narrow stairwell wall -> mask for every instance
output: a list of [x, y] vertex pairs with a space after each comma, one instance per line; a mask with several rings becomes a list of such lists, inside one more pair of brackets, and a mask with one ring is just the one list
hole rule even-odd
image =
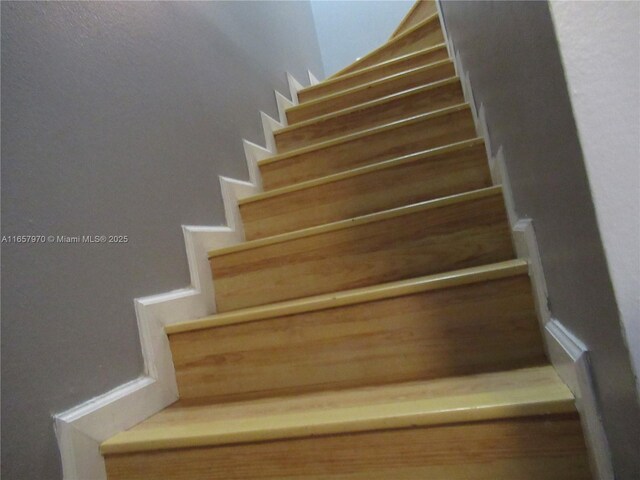
[[[638, 463], [640, 416], [633, 373], [599, 231], [579, 137], [577, 132], [548, 2], [444, 2], [440, 3], [448, 33], [468, 74], [477, 107], [483, 106], [494, 156], [501, 147], [510, 180], [517, 216], [531, 218], [534, 224], [549, 294], [548, 306], [552, 315], [583, 342], [590, 351], [595, 387], [617, 479], [637, 478], [640, 467]], [[592, 69], [600, 68], [595, 58]]]
[[2, 3], [2, 235], [127, 235], [128, 243], [99, 245], [50, 243], [32, 245], [2, 244], [2, 477], [8, 480], [52, 480], [61, 478], [59, 454], [50, 416], [103, 393], [143, 374], [133, 298], [189, 286], [189, 275], [181, 225], [222, 225], [225, 221], [218, 176], [248, 179], [242, 137], [263, 145], [260, 109], [277, 118], [273, 89], [288, 92], [286, 71], [303, 81], [309, 69], [321, 78], [322, 66], [309, 2], [262, 2]]

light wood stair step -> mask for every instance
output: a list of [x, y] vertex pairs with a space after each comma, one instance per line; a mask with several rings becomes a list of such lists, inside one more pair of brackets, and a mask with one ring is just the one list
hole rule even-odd
[[391, 35], [391, 39], [395, 37], [414, 26], [423, 20], [438, 12], [436, 1], [432, 0], [422, 0], [414, 2], [414, 4]]
[[253, 240], [376, 212], [409, 204], [491, 186], [491, 179], [483, 139], [474, 139], [405, 156], [273, 190], [240, 200], [239, 204], [246, 240]]
[[463, 193], [307, 229], [243, 243], [209, 252], [209, 259], [215, 284], [216, 304], [220, 312], [307, 296], [336, 291], [500, 261], [513, 258], [513, 250], [500, 186]]
[[573, 395], [557, 376], [550, 365], [528, 368], [435, 380], [331, 392], [321, 392], [304, 396], [222, 404], [171, 407], [127, 431], [113, 437], [101, 444], [101, 451], [107, 455], [121, 453], [236, 443], [247, 443], [286, 438], [295, 438], [349, 432], [434, 425], [524, 416], [575, 412]]
[[571, 394], [549, 366], [481, 375], [337, 392], [330, 392], [285, 399], [272, 399], [232, 404], [168, 408], [135, 427], [104, 442], [101, 447], [110, 480], [163, 479], [167, 480], [280, 479], [284, 478], [410, 480], [429, 478], [468, 479], [471, 470], [474, 480], [583, 480], [589, 477], [584, 445]]
[[439, 18], [437, 12], [430, 16], [386, 42], [386, 43], [329, 77], [333, 78], [374, 65], [376, 65], [388, 60], [422, 49], [443, 43], [444, 37], [441, 27]]
[[446, 59], [408, 70], [342, 91], [290, 107], [286, 111], [287, 121], [290, 126], [317, 117], [335, 112], [390, 95], [438, 81], [447, 79], [456, 75], [452, 60]]
[[527, 271], [527, 263], [521, 260], [512, 260], [499, 263], [346, 291], [235, 311], [167, 327], [180, 395], [183, 401], [223, 401], [297, 394], [304, 392], [460, 375], [542, 364], [545, 358]]
[[280, 129], [274, 133], [277, 151], [282, 153], [323, 141], [331, 140], [335, 138], [420, 114], [464, 103], [464, 96], [459, 77], [453, 77], [423, 86], [397, 93], [325, 115], [317, 117]]
[[317, 178], [433, 148], [475, 138], [476, 132], [469, 104], [462, 104], [427, 113], [330, 140], [267, 158], [258, 162], [264, 189], [269, 190]]
[[339, 92], [396, 74], [417, 68], [441, 60], [449, 59], [446, 44], [440, 44], [435, 46], [426, 48], [367, 68], [331, 79], [323, 80], [317, 84], [305, 87], [297, 93], [299, 104]]

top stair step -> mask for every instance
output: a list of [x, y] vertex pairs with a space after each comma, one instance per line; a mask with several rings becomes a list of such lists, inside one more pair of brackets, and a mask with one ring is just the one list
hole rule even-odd
[[300, 104], [310, 101], [345, 90], [363, 85], [380, 79], [439, 61], [448, 59], [448, 52], [445, 44], [441, 44], [426, 48], [361, 70], [323, 81], [317, 84], [306, 87], [298, 92], [298, 100]]
[[409, 29], [430, 16], [438, 12], [436, 1], [432, 0], [422, 0], [416, 2], [402, 20], [398, 27], [394, 31], [390, 38], [392, 39]]
[[445, 59], [386, 77], [301, 104], [297, 105], [286, 110], [288, 124], [293, 125], [322, 115], [326, 115], [341, 110], [414, 88], [419, 87], [455, 76], [455, 68], [451, 60]]
[[439, 15], [435, 13], [388, 41], [383, 45], [328, 78], [334, 78], [374, 65], [379, 64], [385, 61], [422, 49], [443, 43], [444, 37], [440, 24]]

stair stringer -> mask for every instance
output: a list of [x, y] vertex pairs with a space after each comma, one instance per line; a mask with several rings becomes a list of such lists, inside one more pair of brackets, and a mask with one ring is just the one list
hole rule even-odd
[[104, 460], [99, 451], [100, 444], [108, 438], [139, 423], [178, 400], [178, 393], [174, 367], [165, 326], [206, 316], [216, 313], [214, 286], [207, 255], [208, 251], [244, 242], [244, 232], [238, 206], [239, 200], [263, 191], [257, 161], [275, 154], [274, 131], [286, 125], [285, 109], [297, 103], [297, 91], [304, 87], [291, 74], [286, 73], [292, 101], [275, 90], [275, 97], [279, 115], [279, 121], [260, 111], [265, 141], [265, 148], [243, 138], [243, 144], [250, 181], [243, 181], [222, 176], [219, 177], [225, 214], [226, 226], [182, 226], [190, 277], [189, 287], [133, 300], [134, 304], [143, 359], [143, 374], [139, 377], [63, 412], [53, 415], [55, 432], [60, 452], [64, 480], [107, 480]]
[[547, 355], [558, 375], [574, 394], [584, 433], [593, 474], [599, 480], [615, 480], [608, 443], [601, 419], [601, 411], [595, 391], [593, 376], [590, 364], [590, 353], [586, 345], [573, 335], [562, 323], [559, 319], [553, 318], [549, 309], [548, 292], [532, 219], [519, 217], [517, 212], [506, 165], [505, 152], [502, 145], [493, 146], [486, 117], [486, 106], [475, 102], [469, 71], [464, 68], [460, 55], [446, 29], [446, 24], [441, 7], [441, 0], [437, 0], [437, 7], [448, 52], [454, 63], [456, 73], [461, 81], [465, 100], [469, 103], [478, 136], [484, 138], [491, 175], [494, 184], [501, 184], [508, 218], [512, 232], [512, 237], [518, 258], [527, 259], [539, 323]]

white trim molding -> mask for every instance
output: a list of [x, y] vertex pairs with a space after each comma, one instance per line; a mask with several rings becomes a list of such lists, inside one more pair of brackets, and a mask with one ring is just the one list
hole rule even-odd
[[292, 102], [297, 105], [298, 103], [298, 97], [297, 92], [304, 88], [302, 84], [295, 79], [290, 73], [287, 73], [287, 79], [289, 87], [291, 99]]
[[560, 319], [553, 318], [549, 308], [548, 293], [532, 219], [518, 218], [505, 159], [506, 154], [502, 145], [496, 146], [491, 144], [490, 128], [487, 122], [487, 112], [484, 103], [477, 104], [473, 92], [469, 71], [465, 69], [454, 43], [448, 34], [442, 14], [441, 0], [437, 2], [448, 51], [454, 63], [455, 70], [461, 81], [465, 99], [470, 105], [477, 133], [484, 138], [489, 166], [493, 183], [502, 185], [508, 219], [511, 226], [513, 241], [518, 257], [527, 259], [537, 313], [548, 357], [561, 378], [573, 392], [586, 440], [593, 472], [599, 480], [614, 480], [609, 447], [601, 419], [601, 411], [595, 392], [589, 358], [589, 351], [584, 344], [565, 328]]
[[549, 309], [548, 294], [533, 224], [530, 219], [521, 219], [516, 224], [513, 230], [515, 246], [519, 257], [527, 259], [534, 297], [548, 357], [558, 374], [574, 394], [588, 448], [590, 462], [594, 473], [599, 480], [614, 480], [610, 451], [600, 414], [601, 410], [594, 388], [593, 375], [590, 364], [590, 353], [586, 346], [577, 338], [557, 319], [553, 318]]
[[262, 190], [258, 161], [276, 153], [273, 132], [286, 124], [285, 109], [297, 102], [297, 92], [303, 86], [287, 73], [290, 90], [295, 99], [291, 100], [275, 91], [280, 122], [260, 111], [266, 147], [242, 140], [249, 174], [249, 182], [220, 177], [221, 190], [227, 226], [182, 226], [191, 282], [190, 287], [134, 300], [144, 365], [143, 375], [102, 395], [54, 416], [54, 426], [62, 461], [64, 480], [107, 480], [104, 460], [99, 451], [100, 444], [110, 437], [133, 426], [178, 400], [178, 392], [168, 338], [164, 328], [170, 324], [196, 319], [216, 312], [214, 287], [207, 256], [207, 251], [236, 244], [244, 240], [244, 233], [238, 207], [238, 200], [258, 193]]
[[279, 122], [283, 127], [288, 125], [286, 114], [286, 109], [287, 109], [295, 105], [294, 103], [285, 96], [280, 93], [276, 91], [275, 93], [276, 101], [278, 109]]
[[308, 69], [309, 84], [310, 86], [313, 85], [320, 83], [320, 80], [309, 70]]

